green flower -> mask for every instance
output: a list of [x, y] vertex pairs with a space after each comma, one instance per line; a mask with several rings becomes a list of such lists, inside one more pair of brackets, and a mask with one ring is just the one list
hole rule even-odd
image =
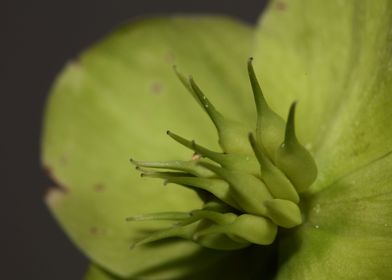
[[[388, 0], [371, 1], [367, 0], [287, 0], [272, 1], [255, 29], [223, 17], [179, 17], [142, 20], [122, 27], [67, 66], [56, 82], [47, 105], [43, 142], [43, 161], [60, 188], [53, 188], [45, 198], [52, 212], [69, 236], [93, 263], [85, 280], [136, 279], [356, 279], [389, 279], [392, 273], [392, 109], [392, 2]], [[128, 157], [159, 162], [134, 162], [143, 173], [151, 177], [162, 177], [171, 183], [165, 187], [157, 180], [142, 177], [130, 168]], [[175, 231], [192, 225], [191, 218], [204, 226], [180, 234], [182, 238], [160, 238], [178, 235], [164, 231], [176, 222]], [[233, 129], [221, 131], [210, 106], [218, 110], [220, 116], [234, 120]], [[255, 171], [265, 184], [267, 197], [262, 199], [253, 183]], [[171, 69], [175, 63], [180, 73], [191, 73], [197, 82], [189, 82], [180, 75], [186, 87], [182, 85]], [[267, 114], [258, 91], [256, 76], [271, 111]], [[246, 59], [254, 56], [255, 77], [249, 64], [251, 83], [246, 68]], [[285, 130], [292, 144], [279, 148]], [[279, 192], [277, 178], [287, 181], [289, 186]], [[166, 164], [165, 170], [176, 170], [177, 174], [158, 171], [157, 164]], [[166, 135], [165, 130], [174, 131], [170, 135], [188, 147], [183, 147]], [[259, 228], [259, 221], [268, 222], [267, 230]], [[143, 244], [152, 236], [160, 241]], [[226, 198], [224, 192], [240, 186]], [[194, 161], [187, 161], [193, 156], [189, 148], [197, 152]], [[141, 222], [127, 222], [126, 217], [136, 220], [148, 220]], [[167, 166], [182, 160], [179, 167]], [[241, 223], [242, 217], [249, 218], [251, 222]], [[268, 239], [256, 239], [266, 232]], [[214, 196], [200, 192], [203, 187]], [[289, 105], [298, 102], [294, 119], [294, 107]], [[212, 103], [204, 103], [204, 93]], [[209, 106], [203, 111], [198, 103]], [[249, 157], [252, 164], [243, 163]], [[255, 95], [256, 107], [253, 100], [252, 88]]]

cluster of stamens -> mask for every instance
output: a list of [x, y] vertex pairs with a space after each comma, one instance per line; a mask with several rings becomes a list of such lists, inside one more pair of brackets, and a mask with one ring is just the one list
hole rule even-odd
[[216, 127], [222, 152], [213, 151], [169, 131], [166, 133], [176, 141], [194, 152], [192, 159], [187, 161], [148, 162], [131, 160], [142, 176], [163, 179], [165, 184], [177, 184], [191, 189], [197, 192], [204, 202], [203, 208], [187, 212], [168, 212], [145, 214], [128, 218], [129, 221], [163, 220], [173, 221], [173, 225], [169, 228], [152, 233], [133, 245], [136, 246], [168, 238], [177, 237], [193, 241], [204, 247], [221, 250], [232, 250], [244, 248], [252, 244], [265, 245], [271, 244], [276, 238], [278, 227], [291, 228], [302, 224], [302, 217], [299, 205], [301, 192], [305, 192], [317, 177], [317, 168], [312, 156], [297, 140], [294, 123], [296, 103], [291, 104], [286, 122], [268, 106], [259, 85], [250, 59], [248, 63], [248, 70], [257, 110], [256, 128], [225, 118], [209, 101], [192, 78], [187, 79], [176, 70], [178, 77], [208, 115]]

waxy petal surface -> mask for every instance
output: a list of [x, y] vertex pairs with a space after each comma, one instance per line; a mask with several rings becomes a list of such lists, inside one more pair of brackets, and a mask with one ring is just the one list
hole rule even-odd
[[373, 1], [368, 0], [348, 1], [296, 0], [286, 1], [271, 1], [267, 11], [260, 20], [255, 51], [255, 62], [264, 91], [273, 108], [283, 115], [291, 102], [298, 100], [297, 126], [300, 140], [312, 151], [317, 162], [319, 172], [317, 180], [306, 195], [301, 198], [305, 217], [303, 225], [281, 237], [280, 244], [280, 262], [278, 279], [389, 279], [392, 274], [392, 158], [389, 154], [392, 150], [392, 29], [392, 2], [387, 0]]
[[255, 62], [265, 95], [272, 106], [283, 116], [293, 101], [298, 100], [297, 121], [300, 139], [315, 155], [319, 169], [318, 183], [312, 189], [317, 190], [329, 185], [333, 180], [361, 167], [391, 151], [392, 147], [392, 132], [390, 128], [392, 115], [392, 2], [387, 0], [373, 1], [367, 0], [333, 1], [313, 0], [277, 0], [271, 2], [266, 12], [261, 18], [256, 38]]
[[389, 154], [338, 180], [317, 194], [305, 199], [306, 211], [306, 221], [297, 231], [291, 232], [280, 241], [280, 248], [281, 256], [278, 275], [277, 279], [389, 279], [392, 273], [392, 154]]

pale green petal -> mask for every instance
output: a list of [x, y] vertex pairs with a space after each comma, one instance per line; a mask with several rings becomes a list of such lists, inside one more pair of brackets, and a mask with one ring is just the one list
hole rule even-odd
[[289, 279], [293, 280], [314, 279], [320, 280], [327, 279], [345, 279], [349, 280], [366, 279], [390, 279], [392, 271], [392, 153], [337, 181], [312, 197], [305, 200], [308, 204], [308, 209], [306, 221], [296, 232], [291, 233], [282, 239], [280, 245], [281, 252], [286, 252], [282, 255], [279, 273], [277, 279]]
[[355, 49], [355, 64], [352, 68], [346, 91], [348, 93], [342, 101], [339, 109], [333, 117], [335, 121], [329, 126], [324, 144], [318, 152], [317, 157], [323, 171], [317, 187], [322, 187], [330, 183], [334, 179], [339, 177], [383, 156], [392, 150], [392, 16], [392, 1], [387, 0], [369, 1], [362, 0], [363, 4], [358, 6], [357, 17], [354, 36], [359, 37], [353, 41], [358, 45]]
[[321, 134], [325, 132], [320, 125], [331, 119], [331, 112], [333, 113], [338, 105], [351, 68], [351, 57], [353, 8], [352, 1], [295, 0], [277, 0], [270, 2], [267, 10], [261, 17], [256, 35], [256, 42], [254, 58], [255, 67], [261, 82], [262, 87], [267, 100], [280, 115], [285, 118], [292, 102], [298, 100], [297, 120], [299, 133], [305, 144], [316, 144]]
[[167, 222], [155, 222], [125, 223], [125, 217], [151, 212], [187, 210], [200, 207], [201, 201], [194, 193], [184, 188], [173, 186], [163, 187], [159, 181], [141, 179], [129, 162], [129, 158], [149, 160], [182, 158], [190, 159], [191, 153], [167, 137], [165, 131], [170, 129], [183, 135], [216, 146], [217, 136], [206, 115], [183, 87], [173, 72], [172, 65], [177, 64], [180, 70], [186, 74], [191, 73], [212, 101], [224, 112], [232, 112], [235, 116], [249, 120], [254, 113], [251, 96], [249, 87], [245, 69], [252, 32], [248, 27], [226, 18], [201, 17], [142, 20], [126, 25], [85, 53], [76, 61], [70, 63], [58, 79], [52, 91], [46, 110], [43, 139], [43, 162], [55, 180], [63, 189], [52, 189], [47, 196], [48, 204], [56, 218], [79, 248], [92, 260], [109, 271], [124, 276], [145, 274], [150, 277], [172, 279], [176, 276], [188, 273], [190, 268], [197, 270], [195, 266], [182, 266], [179, 261], [203, 255], [203, 262], [208, 263], [221, 258], [223, 254], [213, 251], [206, 251], [189, 241], [163, 242], [156, 246], [143, 246], [130, 251], [129, 246], [147, 232], [168, 225]]
[[299, 228], [282, 236], [279, 253], [281, 258], [278, 279], [318, 279], [389, 279], [392, 274], [392, 159], [389, 153], [392, 149], [392, 62], [392, 2], [387, 0], [374, 1], [368, 0], [327, 1], [321, 0], [271, 1], [268, 11], [260, 21], [255, 52], [255, 64], [266, 96], [274, 109], [284, 116], [291, 102], [298, 100], [298, 113], [297, 124], [300, 139], [315, 155], [319, 172], [318, 179], [311, 189], [313, 194], [302, 198], [306, 221]]
[[298, 100], [298, 117], [297, 121], [300, 139], [315, 153], [319, 169], [319, 180], [313, 189], [320, 189], [330, 184], [333, 180], [382, 156], [392, 150], [392, 129], [390, 129], [392, 116], [392, 3], [388, 0], [333, 0], [329, 1], [319, 0], [279, 0], [271, 2], [267, 12], [261, 19], [258, 32], [255, 53], [255, 63], [265, 94], [273, 107], [284, 117], [291, 102]]

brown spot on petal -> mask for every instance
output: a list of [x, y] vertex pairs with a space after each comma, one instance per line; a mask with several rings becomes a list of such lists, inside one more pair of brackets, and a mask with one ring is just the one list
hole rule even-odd
[[174, 64], [176, 59], [175, 54], [173, 52], [169, 51], [165, 53], [164, 59], [165, 61], [170, 64]]
[[102, 184], [98, 184], [94, 185], [94, 191], [99, 192], [101, 192], [105, 190], [105, 186]]
[[68, 163], [68, 158], [66, 156], [62, 156], [61, 158], [60, 156], [59, 162], [60, 164], [65, 165]]
[[54, 176], [52, 168], [48, 166], [44, 166], [43, 168], [44, 172], [46, 175], [47, 176], [52, 179], [54, 179]]
[[95, 226], [93, 226], [89, 228], [89, 232], [91, 235], [98, 236], [104, 235], [106, 234], [106, 230]]
[[275, 5], [276, 9], [282, 11], [286, 10], [287, 8], [287, 3], [286, 3], [282, 1], [277, 1]]
[[99, 230], [98, 229], [97, 227], [91, 227], [89, 230], [90, 234], [95, 235], [97, 235]]
[[153, 82], [150, 86], [150, 91], [154, 94], [159, 94], [161, 93], [163, 89], [163, 85], [161, 83], [157, 82]]

